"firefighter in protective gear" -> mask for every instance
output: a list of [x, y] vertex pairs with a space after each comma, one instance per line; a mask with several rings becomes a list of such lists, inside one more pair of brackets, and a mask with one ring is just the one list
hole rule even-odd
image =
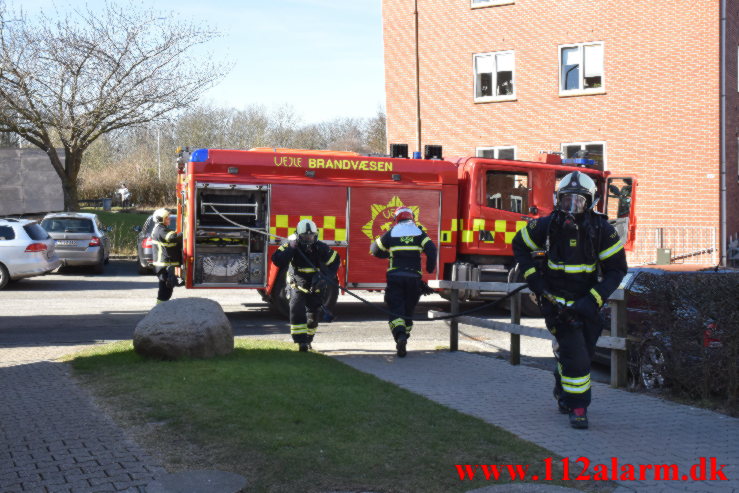
[[318, 322], [319, 313], [322, 309], [324, 295], [330, 283], [336, 284], [336, 274], [340, 265], [340, 258], [337, 252], [318, 239], [318, 228], [312, 220], [304, 219], [298, 223], [295, 233], [274, 252], [272, 262], [281, 269], [288, 267], [286, 278], [288, 288], [290, 329], [293, 341], [299, 345], [299, 351], [304, 352], [311, 349]]
[[174, 288], [177, 284], [177, 278], [174, 272], [174, 268], [180, 265], [182, 256], [182, 234], [168, 229], [170, 222], [170, 212], [164, 208], [159, 208], [153, 214], [155, 225], [150, 236], [152, 244], [153, 266], [159, 281], [159, 285], [157, 297], [157, 304], [161, 303], [170, 299]]
[[389, 231], [371, 243], [371, 254], [379, 258], [389, 258], [390, 262], [386, 275], [387, 285], [385, 293], [385, 302], [392, 313], [389, 317], [389, 326], [395, 340], [397, 353], [400, 358], [407, 354], [406, 346], [413, 326], [412, 316], [421, 294], [422, 287], [421, 252], [426, 254], [426, 272], [433, 273], [436, 267], [436, 247], [426, 233], [415, 224], [413, 211], [406, 207], [399, 207], [394, 214], [396, 224]]
[[[538, 297], [540, 307], [548, 329], [555, 336], [557, 345], [554, 394], [561, 412], [569, 414], [570, 424], [575, 428], [588, 428], [587, 408], [591, 401], [590, 367], [596, 344], [602, 330], [600, 308], [618, 286], [627, 271], [626, 257], [619, 235], [604, 215], [594, 211], [597, 188], [593, 180], [583, 172], [575, 171], [564, 176], [557, 187], [555, 210], [548, 216], [531, 221], [517, 233], [513, 241], [514, 256], [530, 288]], [[546, 259], [538, 264], [531, 256], [534, 251], [545, 251]]]

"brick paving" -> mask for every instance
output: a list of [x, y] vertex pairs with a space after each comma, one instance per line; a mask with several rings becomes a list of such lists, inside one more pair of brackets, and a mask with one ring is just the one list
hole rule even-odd
[[0, 394], [2, 401], [0, 408], [0, 493], [36, 492], [63, 493], [111, 492], [144, 493], [146, 484], [165, 471], [144, 451], [129, 439], [92, 401], [89, 394], [74, 383], [68, 374], [68, 366], [52, 361], [83, 346], [52, 346], [0, 347]]
[[729, 481], [621, 481], [617, 493], [638, 492], [660, 493], [677, 491], [739, 493], [739, 420], [722, 414], [678, 404], [650, 396], [612, 388], [602, 383], [593, 383], [593, 403], [589, 410], [590, 430], [577, 430], [570, 428], [566, 416], [559, 414], [551, 394], [553, 382], [551, 372], [526, 366], [513, 366], [501, 359], [461, 352], [411, 351], [405, 359], [396, 358], [392, 352], [378, 353], [375, 347], [372, 354], [353, 352], [318, 344], [322, 351], [357, 369], [502, 428], [571, 460], [586, 456], [593, 464], [610, 464], [612, 456], [618, 458], [619, 464], [678, 464], [681, 477], [702, 457], [716, 457]]

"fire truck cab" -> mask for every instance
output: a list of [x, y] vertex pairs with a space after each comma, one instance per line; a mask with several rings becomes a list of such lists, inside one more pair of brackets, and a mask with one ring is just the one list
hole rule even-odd
[[[540, 153], [535, 161], [500, 160], [476, 157], [461, 158], [454, 161], [457, 167], [460, 187], [459, 202], [459, 217], [457, 237], [453, 239], [457, 246], [456, 262], [445, 265], [444, 278], [454, 280], [504, 282], [521, 282], [524, 276], [517, 269], [513, 258], [512, 241], [517, 231], [533, 219], [549, 215], [554, 209], [556, 184], [567, 174], [577, 170], [588, 174], [598, 186], [596, 210], [614, 216], [611, 222], [625, 241], [625, 249], [631, 250], [635, 239], [636, 218], [634, 214], [636, 180], [632, 177], [619, 178], [594, 168], [594, 161], [584, 158], [563, 160], [557, 153]], [[459, 294], [462, 299], [494, 299], [501, 294], [470, 291]], [[525, 313], [532, 314], [538, 313], [535, 299], [524, 300], [523, 308]]]
[[[636, 181], [631, 178], [613, 179], [608, 172], [562, 164], [557, 155], [545, 154], [539, 162], [488, 159], [475, 157], [450, 160], [371, 157], [345, 152], [261, 148], [249, 150], [199, 149], [178, 159], [178, 230], [183, 231], [183, 275], [187, 288], [257, 288], [266, 302], [286, 314], [285, 274], [269, 262], [272, 254], [303, 218], [313, 219], [319, 229], [319, 239], [337, 251], [341, 258], [338, 280], [339, 286], [352, 289], [384, 289], [387, 261], [370, 256], [370, 243], [393, 226], [393, 211], [400, 206], [411, 207], [418, 222], [438, 247], [438, 271], [423, 278], [483, 281], [514, 281], [520, 278], [513, 261], [511, 242], [516, 232], [529, 220], [549, 214], [554, 208], [553, 194], [557, 181], [574, 169], [588, 173], [596, 182], [602, 199], [596, 206], [600, 212], [612, 212], [617, 228], [627, 237], [626, 246], [633, 244]], [[501, 294], [471, 291], [462, 295], [464, 299], [498, 298]], [[330, 308], [336, 301], [340, 289], [335, 286], [324, 294], [326, 306]], [[537, 308], [529, 304], [527, 312]]]

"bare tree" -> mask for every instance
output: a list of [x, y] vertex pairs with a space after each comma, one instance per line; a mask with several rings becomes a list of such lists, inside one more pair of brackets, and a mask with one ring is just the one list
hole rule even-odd
[[[14, 132], [30, 143], [46, 151], [62, 182], [66, 210], [78, 210], [77, 180], [84, 151], [100, 137], [116, 130], [158, 121], [170, 112], [187, 107], [224, 75], [223, 67], [216, 67], [210, 58], [190, 58], [194, 47], [208, 42], [217, 34], [197, 24], [185, 22], [149, 9], [143, 9], [133, 2], [126, 5], [107, 4], [100, 10], [76, 10], [50, 18], [43, 12], [34, 20], [21, 13], [11, 15], [4, 5], [0, 5], [0, 132]], [[63, 148], [65, 159], [63, 165], [56, 146]]]
[[376, 116], [373, 118], [368, 119], [366, 130], [366, 141], [369, 152], [377, 154], [384, 154], [387, 152], [386, 129], [386, 114], [382, 108], [378, 108]]

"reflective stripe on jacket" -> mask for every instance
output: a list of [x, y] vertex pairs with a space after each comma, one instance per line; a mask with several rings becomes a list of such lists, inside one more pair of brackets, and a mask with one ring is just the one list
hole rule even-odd
[[322, 241], [316, 241], [309, 249], [304, 245], [300, 244], [295, 248], [290, 247], [288, 242], [284, 242], [274, 253], [271, 258], [272, 262], [279, 268], [289, 267], [287, 275], [289, 284], [304, 292], [309, 292], [314, 276], [318, 274], [318, 269], [330, 279], [335, 279], [340, 263], [340, 255]]
[[173, 231], [169, 230], [161, 223], [157, 223], [152, 231], [151, 236], [153, 260], [153, 265], [157, 271], [170, 266], [176, 266], [180, 265], [182, 241], [180, 235]]
[[420, 234], [412, 236], [392, 236], [392, 229], [371, 243], [370, 253], [377, 257], [391, 259], [387, 270], [389, 274], [394, 272], [411, 273], [421, 276], [421, 252], [425, 253], [427, 257], [427, 272], [434, 272], [436, 261], [436, 248], [433, 242], [424, 231], [420, 230]]
[[[550, 215], [530, 222], [515, 235], [513, 242], [514, 257], [530, 286], [544, 282], [544, 288], [550, 291], [563, 305], [570, 305], [580, 297], [590, 295], [598, 306], [602, 305], [617, 287], [627, 270], [626, 258], [622, 243], [617, 232], [604, 215], [589, 212], [588, 219], [584, 216], [577, 221], [577, 229], [567, 229], [561, 224], [561, 213], [555, 212]], [[547, 249], [547, 260], [539, 272], [531, 255], [531, 251]]]

